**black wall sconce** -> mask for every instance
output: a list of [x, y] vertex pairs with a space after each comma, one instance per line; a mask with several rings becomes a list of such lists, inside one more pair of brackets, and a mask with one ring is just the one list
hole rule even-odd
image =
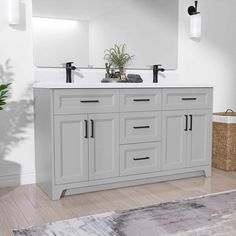
[[198, 1], [195, 1], [195, 6], [191, 6], [188, 8], [188, 12], [190, 16], [193, 15], [199, 14], [201, 13], [197, 11], [198, 3]]
[[190, 38], [200, 38], [201, 36], [201, 27], [202, 21], [200, 12], [198, 10], [198, 1], [195, 1], [195, 6], [190, 6], [188, 9], [188, 13], [190, 16]]

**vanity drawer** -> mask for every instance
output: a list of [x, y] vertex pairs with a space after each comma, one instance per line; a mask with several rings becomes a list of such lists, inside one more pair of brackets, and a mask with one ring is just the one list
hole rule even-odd
[[126, 90], [128, 89], [123, 89], [121, 90], [120, 91], [120, 110], [129, 112], [130, 111], [144, 111], [161, 110], [161, 96], [162, 92], [161, 89], [132, 89]]
[[153, 143], [134, 144], [130, 145], [121, 145], [120, 152], [120, 175], [122, 176], [140, 174], [144, 173], [148, 173], [158, 171], [160, 170], [161, 162], [161, 146], [159, 142], [158, 142]]
[[120, 143], [123, 144], [133, 143], [144, 142], [149, 142], [160, 141], [161, 139], [161, 112], [133, 112], [131, 113], [121, 113], [120, 116]]
[[188, 88], [184, 89], [164, 89], [163, 91], [163, 95], [162, 104], [163, 110], [169, 110], [188, 109], [208, 109], [212, 108], [213, 93], [213, 89], [209, 88], [196, 88]]
[[54, 89], [54, 114], [69, 114], [92, 113], [98, 113], [115, 112], [119, 112], [119, 91], [115, 89], [101, 89], [97, 90], [93, 89]]

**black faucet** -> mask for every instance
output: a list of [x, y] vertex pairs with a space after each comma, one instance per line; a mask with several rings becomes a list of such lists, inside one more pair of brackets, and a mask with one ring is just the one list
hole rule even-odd
[[76, 67], [71, 65], [74, 63], [72, 62], [67, 62], [66, 65], [66, 83], [72, 83], [72, 78], [71, 74], [72, 70], [76, 70]]
[[158, 75], [159, 71], [162, 72], [166, 71], [165, 70], [164, 68], [160, 68], [160, 66], [163, 66], [159, 64], [157, 65], [153, 65], [153, 83], [158, 83]]

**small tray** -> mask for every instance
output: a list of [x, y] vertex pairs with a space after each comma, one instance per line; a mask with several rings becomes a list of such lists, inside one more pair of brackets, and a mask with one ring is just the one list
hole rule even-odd
[[131, 78], [127, 78], [126, 80], [121, 80], [117, 78], [111, 78], [109, 79], [105, 78], [100, 81], [103, 83], [143, 83], [143, 82], [142, 78], [141, 81], [139, 78], [139, 80]]

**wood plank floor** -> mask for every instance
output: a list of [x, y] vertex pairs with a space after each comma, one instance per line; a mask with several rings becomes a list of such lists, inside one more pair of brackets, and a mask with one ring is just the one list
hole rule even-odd
[[13, 235], [11, 230], [17, 228], [24, 228], [30, 226], [66, 219], [111, 211], [119, 209], [126, 209], [150, 205], [173, 200], [184, 199], [190, 197], [198, 196], [206, 194], [236, 189], [236, 172], [226, 172], [214, 169], [210, 178], [201, 177], [179, 180], [146, 185], [134, 187], [124, 188], [111, 190], [64, 197], [59, 201], [52, 201], [35, 185], [30, 185], [0, 189], [0, 236], [6, 236]]

